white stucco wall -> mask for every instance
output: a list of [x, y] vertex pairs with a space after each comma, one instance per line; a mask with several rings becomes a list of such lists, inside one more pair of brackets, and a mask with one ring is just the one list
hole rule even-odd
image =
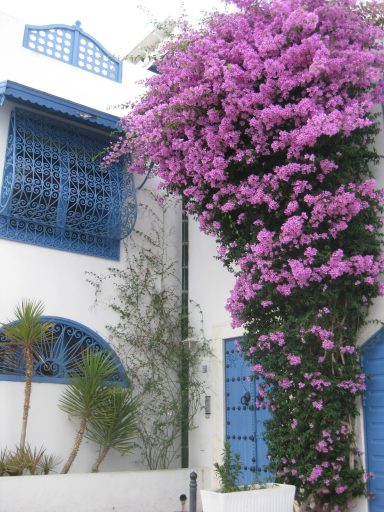
[[[83, 324], [96, 332], [108, 341], [107, 324], [113, 325], [116, 321], [114, 313], [107, 307], [115, 293], [111, 281], [104, 284], [102, 300], [94, 307], [94, 289], [86, 281], [86, 272], [92, 272], [98, 275], [106, 274], [109, 267], [124, 268], [124, 251], [122, 247], [120, 261], [116, 261], [0, 239], [0, 322], [7, 322], [13, 319], [14, 306], [23, 298], [32, 298], [44, 301], [46, 315], [63, 317]], [[24, 21], [0, 14], [0, 81], [10, 80], [118, 116], [123, 110], [109, 107], [132, 99], [141, 89], [135, 82], [151, 74], [147, 71], [128, 63], [124, 63], [123, 80], [121, 84], [48, 57], [22, 47]], [[63, 390], [63, 385], [34, 383], [32, 391], [32, 400], [27, 435], [27, 441], [33, 446], [45, 446], [48, 452], [57, 454], [63, 461], [67, 458], [75, 432], [76, 423], [70, 420], [57, 408], [57, 401]], [[19, 441], [23, 395], [23, 383], [0, 381], [0, 449], [6, 446], [13, 448]], [[7, 99], [0, 109], [0, 183], [3, 169], [10, 113], [14, 105]], [[142, 468], [137, 454], [123, 456], [111, 453], [102, 466], [103, 470], [120, 470], [130, 468]], [[76, 472], [89, 471], [96, 454], [96, 447], [90, 443], [84, 442], [72, 470]], [[171, 256], [177, 258], [180, 246], [180, 209], [176, 206], [168, 215], [169, 225], [174, 227], [170, 250]], [[144, 233], [148, 231], [150, 221], [143, 208], [139, 206], [136, 228]], [[157, 190], [156, 181], [149, 179], [142, 191], [138, 192], [138, 203], [147, 202], [149, 197], [144, 190]], [[128, 251], [133, 251], [130, 237], [127, 241]], [[137, 185], [142, 183], [143, 177], [135, 177]], [[101, 41], [104, 46], [108, 49], [108, 41]]]
[[[234, 278], [215, 257], [217, 253], [214, 239], [200, 232], [197, 222], [190, 218], [189, 223], [189, 298], [199, 304], [203, 313], [204, 328], [205, 334], [210, 344], [212, 355], [202, 362], [201, 369], [206, 366], [207, 373], [200, 373], [206, 384], [206, 394], [211, 397], [211, 414], [207, 417], [203, 408], [196, 419], [197, 428], [190, 433], [190, 465], [200, 467], [204, 466], [212, 468], [214, 462], [220, 460], [225, 438], [224, 383], [223, 340], [235, 336], [239, 336], [243, 333], [241, 329], [232, 329], [230, 315], [224, 308], [231, 289], [234, 283]], [[200, 318], [197, 310], [191, 307], [191, 323], [198, 328]], [[213, 486], [216, 478], [212, 472]]]
[[[377, 331], [381, 328], [380, 322], [384, 321], [384, 297], [380, 297], [375, 300], [369, 312], [368, 323], [361, 331], [359, 335], [359, 341], [361, 345], [366, 341]], [[375, 109], [375, 113], [379, 114], [378, 120], [380, 123], [380, 131], [375, 140], [375, 146], [379, 155], [384, 155], [384, 125], [383, 112], [381, 106], [379, 106]], [[382, 158], [377, 166], [374, 167], [373, 171], [379, 188], [384, 188], [384, 160]]]

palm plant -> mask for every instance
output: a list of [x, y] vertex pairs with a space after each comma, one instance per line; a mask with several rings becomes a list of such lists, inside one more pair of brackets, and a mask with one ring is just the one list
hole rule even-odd
[[63, 475], [68, 472], [78, 452], [86, 430], [88, 422], [97, 418], [103, 414], [104, 404], [107, 403], [110, 393], [109, 388], [104, 384], [110, 380], [113, 374], [116, 370], [116, 366], [110, 355], [106, 353], [87, 350], [84, 354], [82, 360], [77, 367], [71, 383], [65, 390], [59, 402], [60, 408], [69, 415], [78, 418], [80, 422], [71, 452], [62, 470]]
[[34, 367], [33, 354], [34, 346], [44, 340], [50, 331], [52, 326], [51, 322], [42, 322], [41, 317], [44, 311], [44, 307], [43, 302], [26, 299], [16, 306], [15, 313], [16, 320], [10, 324], [3, 327], [3, 334], [6, 339], [7, 346], [14, 346], [21, 347], [24, 353], [25, 359], [25, 384], [23, 414], [19, 448], [23, 451], [25, 447], [28, 418], [32, 386], [33, 372]]
[[91, 471], [98, 472], [100, 464], [102, 463], [110, 449], [113, 448], [123, 455], [132, 450], [135, 446], [134, 440], [137, 434], [137, 418], [139, 407], [139, 398], [133, 397], [129, 388], [113, 388], [110, 392], [107, 401], [103, 405], [104, 411], [97, 417], [93, 418], [90, 422], [86, 433], [86, 437], [99, 445], [99, 454]]

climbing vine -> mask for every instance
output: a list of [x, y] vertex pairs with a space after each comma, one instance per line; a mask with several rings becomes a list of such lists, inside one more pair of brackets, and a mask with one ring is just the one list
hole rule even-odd
[[[126, 370], [133, 395], [140, 398], [138, 406], [138, 439], [137, 446], [143, 463], [150, 469], [166, 469], [176, 462], [180, 454], [181, 425], [184, 421], [189, 429], [194, 428], [194, 417], [200, 409], [204, 390], [204, 383], [199, 377], [198, 369], [202, 357], [209, 354], [208, 343], [204, 337], [202, 315], [199, 306], [191, 302], [191, 309], [196, 309], [201, 321], [200, 330], [188, 329], [187, 336], [183, 339], [183, 325], [186, 320], [182, 317], [179, 268], [176, 261], [172, 242], [176, 237], [169, 225], [169, 201], [160, 199], [147, 191], [145, 204], [140, 204], [141, 216], [147, 220], [146, 232], [135, 230], [126, 246], [126, 262], [123, 268], [111, 267], [106, 275], [88, 273], [88, 281], [95, 289], [97, 303], [103, 300], [105, 290], [113, 288], [113, 300], [103, 305], [111, 308], [117, 314], [117, 322], [107, 326], [113, 343]], [[185, 417], [183, 401], [186, 392], [189, 408]], [[173, 209], [176, 201], [171, 201]]]
[[236, 0], [237, 12], [213, 15], [197, 30], [190, 29], [165, 47], [162, 60], [158, 63], [159, 75], [147, 80], [147, 93], [120, 122], [124, 134], [105, 160], [109, 163], [122, 154], [135, 153], [131, 170], [142, 173], [149, 158], [153, 161], [167, 191], [183, 195], [187, 211], [198, 219], [202, 230], [217, 238], [221, 260], [237, 277], [227, 305], [235, 326], [244, 326], [247, 334], [242, 350], [253, 363], [253, 371], [265, 379], [258, 388], [257, 407], [266, 402], [273, 413], [266, 435], [271, 461], [270, 466], [279, 481], [297, 485], [301, 510], [346, 511], [352, 498], [365, 493], [365, 481], [355, 437], [355, 423], [358, 412], [357, 399], [365, 389], [365, 376], [361, 371], [356, 340], [373, 299], [384, 292], [380, 279], [384, 266], [380, 253], [383, 191], [378, 190], [370, 168], [379, 161], [373, 143], [378, 129], [373, 107], [382, 101], [383, 50], [382, 7], [374, 3], [363, 5], [351, 0]]

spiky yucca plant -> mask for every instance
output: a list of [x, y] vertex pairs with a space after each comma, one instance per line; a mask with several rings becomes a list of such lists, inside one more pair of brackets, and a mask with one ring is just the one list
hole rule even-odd
[[40, 461], [39, 462], [38, 467], [40, 471], [41, 474], [47, 475], [51, 472], [53, 472], [56, 467], [61, 463], [61, 458], [53, 454], [46, 454], [44, 453]]
[[0, 476], [6, 475], [11, 476], [20, 476], [24, 474], [36, 475], [37, 474], [49, 474], [60, 461], [58, 457], [52, 454], [47, 454], [44, 447], [34, 448], [27, 444], [24, 448], [17, 447], [12, 451], [7, 450], [7, 449], [0, 452]]
[[38, 474], [39, 465], [45, 452], [43, 447], [37, 448], [32, 448], [27, 444], [24, 448], [18, 447], [13, 451], [8, 453], [8, 456], [6, 460], [6, 473], [11, 476], [21, 476], [26, 472], [32, 475]]
[[7, 474], [7, 463], [9, 456], [9, 452], [7, 448], [0, 450], [0, 477], [6, 474]]

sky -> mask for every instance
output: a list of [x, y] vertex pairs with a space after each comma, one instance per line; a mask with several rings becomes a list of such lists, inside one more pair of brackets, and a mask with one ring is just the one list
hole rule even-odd
[[91, 35], [113, 54], [121, 57], [125, 55], [141, 41], [153, 28], [150, 21], [152, 17], [159, 22], [169, 16], [178, 18], [182, 10], [182, 4], [189, 19], [194, 23], [201, 17], [203, 12], [209, 12], [216, 8], [223, 11], [226, 7], [220, 0], [106, 0], [102, 2], [98, 0], [39, 0], [0, 0], [0, 12], [22, 19], [25, 23], [33, 25], [60, 24], [72, 25], [79, 20], [84, 31]]

